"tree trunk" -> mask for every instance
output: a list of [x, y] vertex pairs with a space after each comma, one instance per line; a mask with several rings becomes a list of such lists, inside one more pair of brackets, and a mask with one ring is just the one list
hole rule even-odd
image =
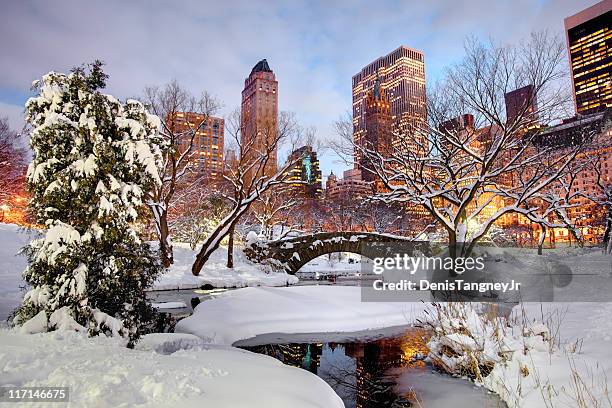
[[540, 227], [541, 229], [540, 236], [538, 244], [538, 255], [543, 255], [543, 246], [545, 241], [546, 235], [546, 227], [542, 225]]
[[167, 220], [167, 212], [163, 211], [159, 217], [159, 222], [160, 224], [158, 229], [159, 239], [160, 254], [162, 263], [165, 268], [170, 267], [173, 263], [173, 248], [168, 239], [169, 235], [169, 232]]
[[195, 259], [194, 263], [192, 266], [192, 273], [194, 276], [198, 276], [200, 271], [205, 263], [206, 263], [214, 251], [219, 248], [221, 240], [232, 230], [234, 229], [241, 216], [248, 210], [249, 205], [245, 205], [236, 208], [208, 235]]
[[[449, 231], [449, 255], [452, 259], [456, 259], [458, 255], [457, 252], [457, 244], [458, 246], [456, 233], [453, 231]], [[458, 276], [456, 272], [453, 270], [450, 271], [450, 277], [454, 277]]]
[[603, 246], [604, 252], [610, 252], [610, 238], [612, 227], [612, 206], [609, 206], [608, 211], [605, 228], [603, 240]]
[[233, 268], [234, 266], [233, 250], [234, 244], [234, 230], [235, 230], [234, 226], [232, 226], [229, 232], [227, 254], [227, 268]]

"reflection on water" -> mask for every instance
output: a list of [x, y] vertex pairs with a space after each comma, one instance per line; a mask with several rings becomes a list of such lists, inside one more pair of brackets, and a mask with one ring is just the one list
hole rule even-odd
[[326, 381], [343, 400], [347, 408], [381, 408], [420, 407], [435, 408], [440, 407], [491, 408], [504, 406], [495, 396], [475, 387], [466, 381], [436, 373], [420, 359], [427, 353], [423, 332], [417, 329], [411, 329], [399, 337], [340, 343], [297, 343], [273, 344], [241, 347], [248, 350], [274, 357], [286, 364], [302, 368], [314, 373]]

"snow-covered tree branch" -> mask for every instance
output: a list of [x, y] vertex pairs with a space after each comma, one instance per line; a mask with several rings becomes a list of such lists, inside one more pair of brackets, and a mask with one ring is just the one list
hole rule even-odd
[[[277, 168], [276, 157], [277, 150], [283, 145], [288, 145], [289, 151], [293, 150], [301, 140], [303, 135], [295, 120], [294, 115], [286, 112], [281, 112], [276, 123], [261, 124], [257, 129], [258, 135], [251, 135], [245, 134], [247, 128], [245, 124], [248, 118], [241, 117], [240, 111], [236, 110], [226, 121], [226, 130], [230, 140], [237, 152], [236, 163], [229, 163], [224, 176], [230, 186], [225, 196], [232, 202], [232, 207], [227, 215], [207, 237], [200, 250], [192, 267], [193, 274], [197, 275], [212, 253], [217, 249], [224, 238], [229, 235], [228, 256], [228, 266], [232, 268], [233, 230], [240, 219], [264, 193], [288, 182], [289, 170], [297, 163], [300, 158], [288, 160], [281, 166]], [[270, 168], [276, 169], [270, 172]]]
[[[395, 133], [396, 149], [386, 155], [353, 143], [352, 147], [368, 159], [362, 171], [373, 172], [385, 188], [374, 197], [382, 202], [396, 202], [420, 206], [447, 232], [452, 255], [462, 256], [468, 254], [496, 222], [517, 214], [542, 221], [547, 213], [563, 217], [567, 204], [565, 199], [557, 197], [572, 170], [572, 165], [585, 146], [579, 145], [559, 149], [540, 143], [538, 137], [549, 124], [563, 117], [571, 100], [565, 89], [564, 44], [558, 39], [543, 33], [532, 35], [530, 39], [517, 46], [502, 46], [469, 40], [466, 44], [464, 60], [447, 70], [444, 80], [428, 93], [428, 122], [402, 133]], [[509, 111], [506, 96], [509, 92], [530, 85], [532, 90]], [[552, 194], [549, 187], [554, 185], [561, 189]], [[337, 128], [342, 130], [347, 127], [338, 123]], [[585, 142], [593, 135], [585, 135]]]
[[[162, 183], [154, 188], [148, 195], [147, 204], [153, 215], [156, 233], [159, 241], [160, 252], [163, 265], [168, 268], [173, 262], [173, 253], [168, 224], [168, 212], [173, 203], [173, 199], [178, 184], [193, 168], [194, 143], [198, 133], [204, 131], [209, 125], [210, 116], [214, 114], [220, 106], [218, 101], [205, 91], [198, 98], [192, 95], [174, 80], [162, 88], [154, 87], [145, 88], [144, 100], [154, 114], [161, 118], [160, 134], [164, 140], [163, 157], [159, 170], [161, 177]], [[187, 114], [195, 114], [188, 117], [197, 119], [188, 120]]]

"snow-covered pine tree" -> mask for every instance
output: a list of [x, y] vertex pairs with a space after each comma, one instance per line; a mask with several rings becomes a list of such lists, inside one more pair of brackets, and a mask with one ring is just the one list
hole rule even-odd
[[122, 336], [129, 339], [128, 346], [133, 346], [147, 324], [153, 321], [155, 313], [145, 297], [145, 290], [162, 271], [158, 259], [147, 243], [141, 241], [134, 229], [145, 192], [160, 181], [157, 166], [161, 157], [158, 136], [159, 118], [148, 113], [140, 102], [130, 99], [123, 104], [113, 97], [100, 92], [107, 78], [102, 69], [102, 62], [96, 61], [87, 68], [76, 68], [68, 75], [51, 72], [32, 85], [40, 93], [26, 102], [27, 118], [32, 127], [31, 141], [34, 157], [27, 174], [27, 183], [32, 197], [29, 208], [36, 222], [45, 228], [42, 237], [31, 242], [25, 250], [29, 264], [23, 275], [31, 287], [16, 315], [15, 322], [26, 332], [66, 329], [86, 331], [91, 335], [102, 333]]

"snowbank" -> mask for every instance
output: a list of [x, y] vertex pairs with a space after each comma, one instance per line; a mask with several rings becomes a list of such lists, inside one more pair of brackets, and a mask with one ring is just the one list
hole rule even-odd
[[360, 287], [338, 286], [300, 286], [284, 288], [245, 288], [224, 293], [197, 306], [193, 315], [178, 322], [175, 331], [195, 334], [210, 343], [230, 345], [237, 341], [269, 333], [298, 333], [351, 332], [410, 324], [417, 312], [422, 311], [423, 303], [405, 303], [361, 302]]
[[24, 293], [21, 292], [20, 286], [26, 285], [22, 278], [22, 273], [27, 265], [26, 258], [17, 253], [26, 245], [30, 238], [28, 232], [16, 225], [0, 223], [0, 325], [5, 322], [8, 316], [20, 303]]
[[70, 388], [70, 407], [115, 407], [119, 406], [140, 407], [206, 407], [335, 408], [345, 407], [342, 401], [324, 381], [307, 371], [284, 365], [273, 358], [233, 348], [203, 345], [199, 339], [189, 335], [158, 334], [146, 336], [134, 351], [126, 348], [116, 340], [104, 337], [89, 338], [76, 332], [57, 332], [33, 335], [22, 335], [12, 331], [0, 330], [0, 365], [3, 369], [0, 385], [25, 386], [62, 386]]
[[175, 262], [154, 284], [153, 290], [188, 289], [198, 288], [206, 284], [210, 284], [214, 287], [237, 287], [260, 286], [283, 286], [295, 284], [299, 281], [297, 277], [283, 273], [266, 273], [248, 260], [239, 248], [236, 248], [234, 255], [235, 269], [226, 268], [226, 248], [220, 248], [214, 252], [208, 262], [202, 269], [199, 276], [194, 276], [190, 270], [197, 253], [182, 245], [174, 243], [174, 256]]
[[[497, 364], [489, 376], [485, 378], [484, 385], [505, 400], [509, 408], [529, 407], [536, 408], [575, 406], [609, 407], [612, 399], [609, 382], [612, 377], [612, 322], [609, 318], [612, 314], [612, 303], [581, 303], [561, 304], [557, 303], [545, 304], [527, 303], [520, 307], [515, 308], [514, 313], [521, 315], [523, 310], [531, 321], [541, 321], [543, 314], [549, 325], [550, 332], [543, 335], [543, 339], [552, 338], [552, 341], [544, 341], [544, 347], [538, 343], [530, 345], [528, 353], [514, 353], [513, 358], [505, 364]], [[555, 343], [551, 352], [548, 346], [550, 342]]]
[[476, 382], [499, 395], [507, 404], [509, 408], [543, 408], [567, 406], [587, 407], [609, 407], [610, 396], [607, 379], [612, 371], [612, 359], [609, 352], [612, 341], [612, 323], [609, 318], [612, 311], [612, 303], [525, 303], [514, 308], [509, 319], [486, 317], [481, 313], [476, 313], [481, 304], [438, 304], [430, 316], [437, 316], [432, 323], [435, 331], [428, 345], [430, 349], [429, 357], [435, 365], [450, 373], [460, 376], [468, 376]]

